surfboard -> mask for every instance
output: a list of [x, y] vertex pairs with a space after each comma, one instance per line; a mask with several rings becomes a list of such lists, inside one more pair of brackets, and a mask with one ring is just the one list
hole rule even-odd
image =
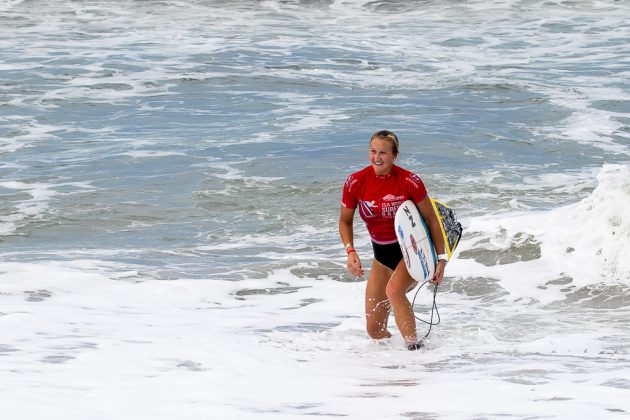
[[437, 263], [437, 257], [430, 236], [429, 229], [420, 214], [418, 209], [413, 201], [407, 200], [401, 204], [396, 213], [394, 220], [396, 233], [406, 266], [413, 279], [419, 282], [423, 282], [432, 278], [434, 274]]
[[[423, 282], [433, 277], [437, 263], [437, 255], [431, 239], [430, 232], [416, 205], [411, 200], [407, 200], [397, 210], [394, 221], [397, 238], [409, 273], [417, 282]], [[454, 211], [436, 200], [430, 199], [433, 208], [438, 218], [441, 233], [444, 239], [446, 251], [449, 261], [458, 244], [463, 231], [461, 224], [457, 220]]]

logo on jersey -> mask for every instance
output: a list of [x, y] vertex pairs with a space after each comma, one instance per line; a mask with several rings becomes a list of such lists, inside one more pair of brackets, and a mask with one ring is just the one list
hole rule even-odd
[[375, 212], [374, 210], [378, 208], [374, 200], [370, 201], [359, 200], [358, 204], [359, 206], [360, 212], [363, 218], [371, 218], [376, 216]]
[[397, 211], [400, 206], [406, 199], [404, 195], [399, 195], [397, 196], [392, 194], [388, 194], [382, 198], [381, 211], [383, 218], [394, 218]]
[[389, 194], [383, 197], [384, 202], [385, 201], [405, 201], [405, 196], [403, 195], [396, 196], [392, 194]]
[[406, 176], [406, 181], [407, 181], [412, 184], [415, 188], [419, 188], [419, 186], [422, 182], [420, 177], [417, 175], [413, 173], [411, 173], [407, 178]]
[[359, 181], [353, 177], [355, 176], [351, 175], [346, 179], [345, 183], [345, 187], [349, 190], [347, 191], [352, 191], [353, 186]]

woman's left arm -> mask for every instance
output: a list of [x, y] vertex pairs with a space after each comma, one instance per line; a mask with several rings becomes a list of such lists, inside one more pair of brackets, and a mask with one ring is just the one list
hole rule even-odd
[[[446, 249], [438, 218], [435, 212], [428, 194], [424, 199], [417, 203], [417, 207], [419, 208], [421, 215], [427, 224], [433, 243], [437, 255], [446, 253]], [[446, 261], [442, 260], [438, 260], [438, 262], [432, 282], [435, 284], [440, 284], [443, 278]]]

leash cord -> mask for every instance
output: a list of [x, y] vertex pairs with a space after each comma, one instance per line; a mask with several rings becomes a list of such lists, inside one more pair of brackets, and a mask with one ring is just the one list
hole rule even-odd
[[[433, 296], [433, 301], [432, 303], [430, 320], [428, 321], [422, 319], [416, 315], [414, 310], [414, 316], [417, 320], [429, 325], [429, 328], [423, 339], [426, 339], [429, 335], [433, 325], [439, 325], [441, 320], [439, 312], [437, 307], [436, 300], [436, 296], [438, 288], [438, 285], [434, 285]], [[412, 303], [412, 308], [414, 307], [415, 301], [417, 296], [419, 292], [429, 280], [424, 281], [418, 288], [414, 296]], [[437, 322], [433, 323], [434, 315], [435, 313], [437, 316]]]

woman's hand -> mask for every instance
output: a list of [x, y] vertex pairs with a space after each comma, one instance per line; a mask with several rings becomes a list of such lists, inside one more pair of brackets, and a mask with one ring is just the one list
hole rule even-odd
[[439, 285], [443, 279], [444, 271], [446, 265], [446, 261], [444, 260], [439, 260], [437, 265], [435, 271], [433, 278], [431, 282], [432, 284]]
[[348, 254], [347, 263], [347, 267], [349, 272], [354, 276], [359, 277], [364, 275], [364, 270], [362, 267], [361, 261], [356, 251], [353, 251]]

